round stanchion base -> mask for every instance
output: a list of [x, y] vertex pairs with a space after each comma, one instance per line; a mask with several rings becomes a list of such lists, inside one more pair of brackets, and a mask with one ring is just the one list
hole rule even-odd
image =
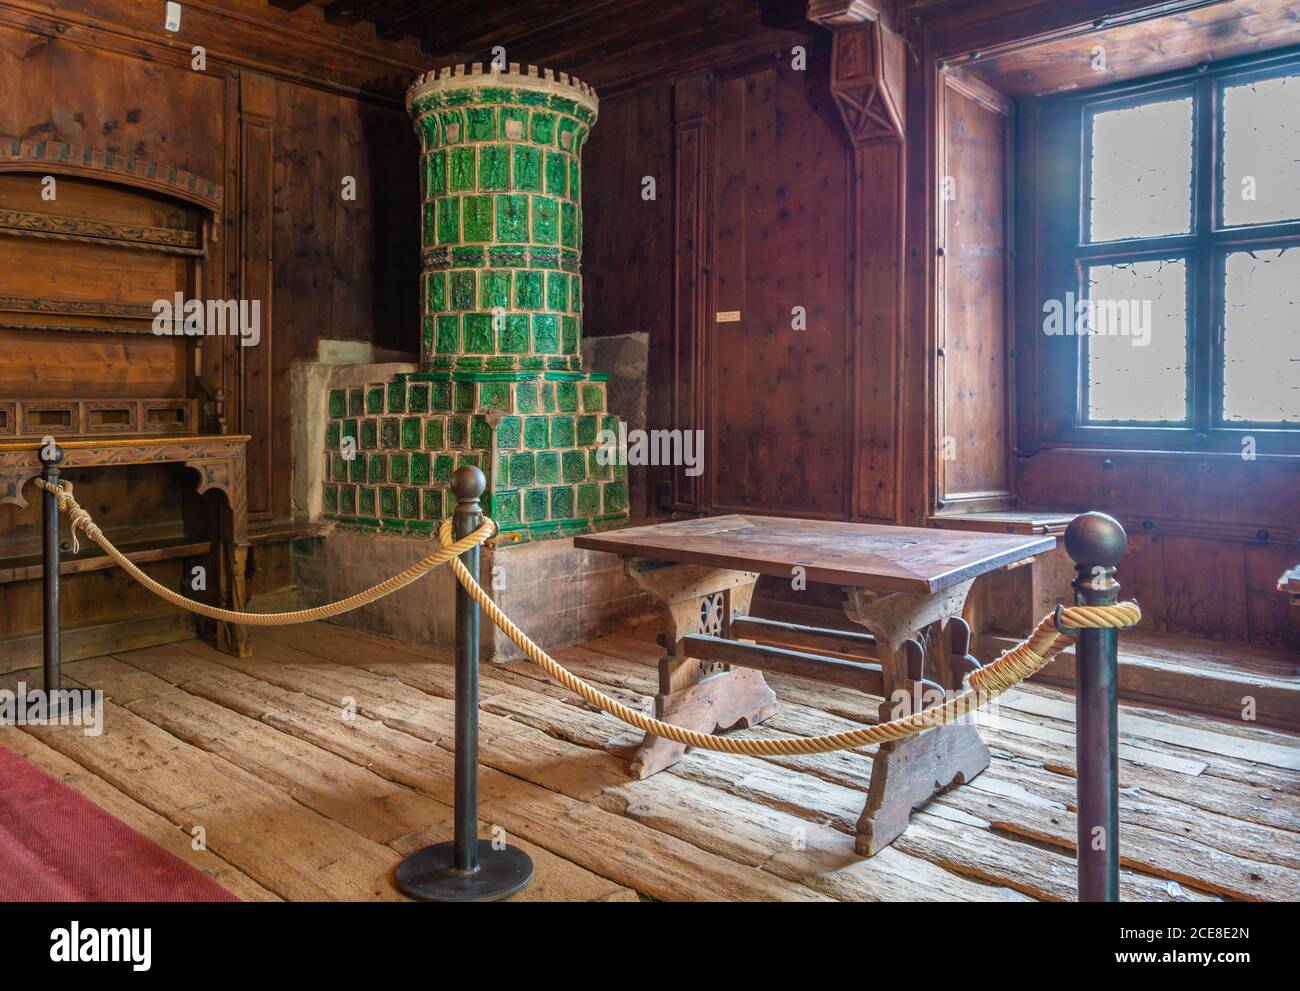
[[504, 899], [522, 890], [531, 880], [534, 865], [528, 855], [516, 847], [508, 846], [502, 849], [494, 849], [490, 840], [479, 839], [478, 844], [479, 869], [470, 875], [452, 867], [454, 843], [450, 841], [424, 848], [411, 854], [400, 863], [396, 872], [397, 887], [404, 894], [417, 900], [447, 902], [494, 901]]

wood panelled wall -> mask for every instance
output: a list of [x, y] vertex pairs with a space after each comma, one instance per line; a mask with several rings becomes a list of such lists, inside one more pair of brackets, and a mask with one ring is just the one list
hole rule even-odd
[[[668, 468], [653, 477], [649, 503], [662, 511], [760, 512], [832, 519], [895, 519], [899, 511], [897, 372], [901, 284], [896, 242], [881, 242], [875, 224], [891, 224], [901, 240], [902, 155], [896, 143], [855, 150], [830, 95], [828, 36], [809, 24], [806, 69], [794, 68], [792, 49], [784, 45], [764, 56], [604, 101], [585, 164], [587, 333], [594, 335], [645, 331], [651, 335], [650, 426], [704, 431], [705, 472], [696, 478]], [[647, 202], [641, 195], [645, 177], [654, 177], [658, 198]]]
[[[181, 33], [164, 32], [162, 5], [131, 0], [86, 0], [74, 9], [20, 0], [0, 3], [0, 75], [7, 98], [0, 102], [0, 133], [70, 142], [153, 159], [216, 181], [227, 189], [224, 223], [204, 288], [211, 296], [262, 300], [262, 341], [258, 347], [238, 348], [233, 339], [204, 343], [205, 376], [225, 388], [227, 429], [249, 433], [249, 518], [256, 523], [290, 517], [291, 363], [314, 355], [319, 338], [373, 341], [377, 346], [415, 351], [418, 331], [418, 149], [399, 95], [400, 85], [428, 62], [413, 46], [377, 43], [370, 28], [347, 30], [320, 23], [314, 31], [260, 0], [184, 4]], [[356, 179], [356, 200], [344, 200], [342, 182], [347, 175]], [[206, 69], [193, 69], [194, 45], [204, 47]]]

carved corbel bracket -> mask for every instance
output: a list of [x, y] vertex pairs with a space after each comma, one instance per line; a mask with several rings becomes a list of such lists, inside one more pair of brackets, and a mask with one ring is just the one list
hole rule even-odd
[[879, 0], [808, 0], [808, 18], [831, 29], [834, 39], [831, 78], [831, 91], [854, 147], [877, 140], [901, 140], [904, 135], [904, 89], [906, 42], [885, 23]]

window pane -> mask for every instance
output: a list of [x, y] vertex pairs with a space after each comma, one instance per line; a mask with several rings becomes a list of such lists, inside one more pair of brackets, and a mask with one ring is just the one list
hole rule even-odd
[[1225, 87], [1223, 97], [1224, 223], [1228, 225], [1253, 224], [1300, 218], [1300, 74]]
[[1169, 259], [1090, 267], [1088, 299], [1082, 304], [1077, 333], [1086, 334], [1088, 362], [1088, 416], [1093, 422], [1184, 422], [1187, 414], [1187, 269], [1184, 259]]
[[1224, 350], [1224, 420], [1267, 423], [1300, 423], [1300, 248], [1235, 252], [1226, 256]]
[[1096, 113], [1092, 126], [1090, 241], [1101, 241], [1188, 233], [1191, 229], [1192, 129], [1193, 103], [1191, 97], [1145, 104], [1137, 107]]

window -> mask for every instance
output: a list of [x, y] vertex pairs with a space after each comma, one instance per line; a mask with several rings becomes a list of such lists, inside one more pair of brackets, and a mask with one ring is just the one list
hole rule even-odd
[[1040, 149], [1039, 228], [1044, 332], [1057, 369], [1051, 417], [1058, 440], [1173, 447], [1212, 441], [1227, 449], [1245, 433], [1270, 432], [1293, 452], [1300, 437], [1300, 61], [1292, 60], [1224, 67], [1059, 102], [1044, 110], [1037, 141], [1079, 136], [1062, 149]]

